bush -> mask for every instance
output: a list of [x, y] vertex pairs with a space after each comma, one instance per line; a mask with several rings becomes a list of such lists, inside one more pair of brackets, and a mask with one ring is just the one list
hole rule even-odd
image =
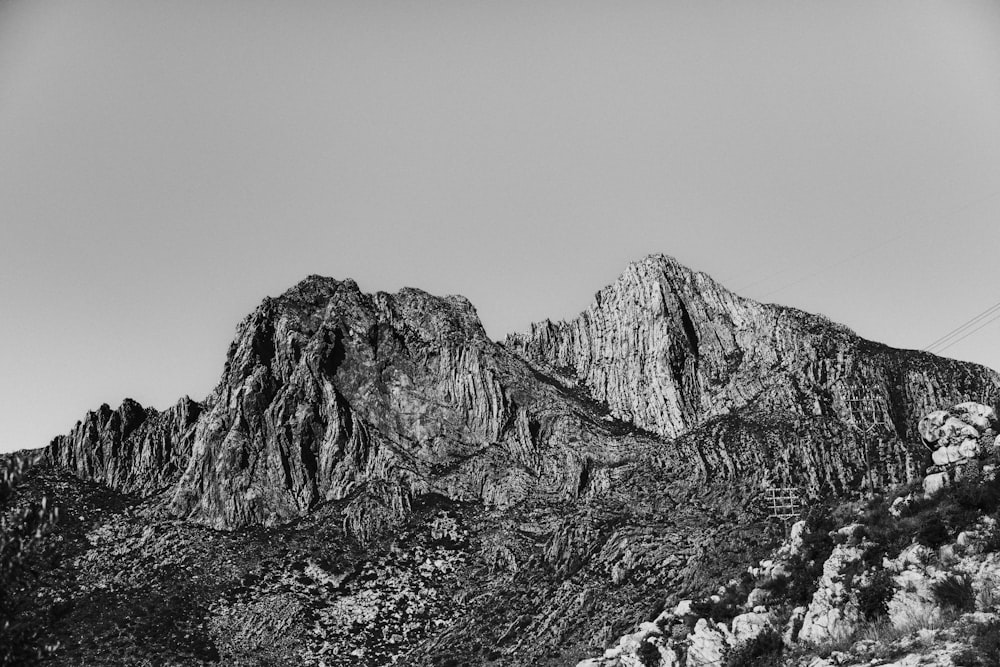
[[994, 621], [984, 624], [976, 624], [971, 635], [973, 646], [952, 657], [954, 664], [960, 667], [995, 667], [1000, 664], [1000, 622]]
[[778, 656], [782, 653], [784, 647], [781, 637], [775, 628], [767, 628], [756, 636], [730, 649], [724, 656], [724, 667], [769, 667], [776, 664]]
[[955, 610], [959, 612], [972, 611], [975, 607], [975, 593], [970, 578], [965, 575], [949, 575], [933, 583], [930, 588], [936, 599], [943, 608]]
[[661, 658], [659, 651], [655, 645], [644, 641], [640, 645], [636, 652], [636, 656], [644, 667], [656, 667], [660, 664]]
[[19, 601], [22, 597], [28, 562], [43, 537], [56, 523], [57, 511], [44, 496], [39, 504], [18, 502], [17, 487], [35, 461], [23, 455], [0, 456], [0, 664], [30, 664], [41, 657], [42, 651], [36, 648], [39, 628], [16, 619]]
[[885, 616], [888, 612], [888, 603], [894, 593], [894, 581], [891, 573], [884, 569], [878, 569], [870, 575], [866, 584], [857, 590], [857, 597], [859, 608], [866, 620], [873, 621]]
[[948, 527], [943, 520], [937, 511], [931, 511], [915, 528], [915, 539], [918, 543], [930, 548], [938, 548], [947, 543], [950, 539], [950, 533]]
[[993, 514], [993, 518], [995, 522], [992, 528], [984, 535], [983, 548], [985, 553], [1000, 552], [1000, 512]]

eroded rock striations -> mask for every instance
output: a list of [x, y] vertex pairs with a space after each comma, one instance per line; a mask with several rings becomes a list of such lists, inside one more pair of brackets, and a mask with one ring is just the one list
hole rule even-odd
[[69, 434], [55, 437], [45, 453], [51, 461], [74, 472], [82, 478], [103, 483], [119, 491], [147, 495], [160, 491], [175, 483], [188, 463], [192, 449], [197, 421], [202, 411], [202, 405], [185, 396], [172, 408], [163, 412], [144, 407], [130, 399], [125, 399], [117, 410], [112, 410], [106, 403], [95, 411], [88, 412]]
[[665, 255], [653, 255], [630, 265], [615, 283], [597, 293], [593, 304], [577, 318], [566, 322], [534, 324], [528, 334], [508, 336], [507, 344], [542, 370], [583, 386], [615, 416], [669, 439], [701, 427], [695, 453], [707, 473], [733, 473], [742, 461], [759, 470], [770, 458], [778, 461], [777, 477], [841, 491], [864, 483], [882, 485], [916, 474], [921, 454], [904, 443], [920, 441], [915, 425], [921, 415], [939, 405], [967, 399], [993, 404], [1000, 393], [1000, 376], [988, 369], [919, 352], [895, 349], [862, 339], [848, 329], [814, 314], [739, 297], [703, 273], [691, 271]]
[[104, 406], [50, 446], [50, 458], [82, 475], [124, 491], [151, 491], [176, 482], [171, 508], [186, 517], [221, 528], [288, 521], [324, 501], [361, 497], [351, 521], [364, 531], [379, 523], [371, 514], [402, 517], [412, 496], [431, 492], [505, 507], [538, 492], [564, 498], [607, 484], [606, 467], [622, 456], [623, 441], [613, 433], [609, 416], [677, 444], [677, 465], [694, 467], [705, 479], [770, 473], [773, 481], [835, 491], [899, 481], [921, 472], [923, 451], [909, 445], [921, 437], [912, 425], [933, 406], [970, 400], [993, 405], [1000, 393], [1000, 376], [982, 367], [872, 343], [819, 316], [739, 297], [709, 278], [660, 254], [634, 263], [576, 319], [561, 323], [544, 322], [500, 345], [488, 339], [471, 304], [462, 297], [439, 298], [414, 289], [367, 295], [353, 282], [312, 276], [276, 299], [268, 299], [239, 325], [220, 383], [202, 406], [187, 399], [161, 415], [128, 400], [115, 412]]

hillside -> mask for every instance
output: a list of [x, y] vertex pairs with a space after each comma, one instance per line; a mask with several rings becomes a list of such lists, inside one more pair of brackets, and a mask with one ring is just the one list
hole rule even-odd
[[116, 410], [104, 405], [54, 441], [13, 492], [18, 502], [39, 502], [44, 495], [66, 512], [36, 549], [32, 568], [6, 605], [8, 617], [19, 620], [19, 645], [55, 664], [272, 664], [573, 665], [678, 601], [710, 592], [780, 544], [782, 527], [769, 520], [761, 499], [768, 485], [798, 486], [808, 498], [847, 498], [922, 478], [931, 455], [920, 443], [920, 416], [967, 400], [997, 406], [1000, 375], [982, 367], [872, 343], [823, 318], [745, 299], [663, 255], [634, 262], [578, 319], [544, 323], [500, 343], [489, 340], [471, 304], [462, 297], [436, 297], [415, 289], [365, 295], [354, 282], [311, 276], [277, 298], [268, 298], [238, 326], [218, 386], [201, 403], [187, 398], [163, 413], [127, 400]]

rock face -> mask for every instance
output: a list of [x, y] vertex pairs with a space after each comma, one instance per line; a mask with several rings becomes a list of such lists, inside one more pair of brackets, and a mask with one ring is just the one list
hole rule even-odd
[[106, 484], [120, 491], [145, 495], [156, 492], [176, 483], [189, 460], [193, 445], [196, 425], [202, 410], [202, 405], [186, 397], [169, 410], [162, 412], [147, 408], [128, 398], [114, 411], [106, 404], [86, 415], [68, 435], [56, 437], [46, 451], [47, 457], [56, 464], [71, 470], [81, 477]]
[[[731, 293], [705, 274], [694, 272], [661, 254], [631, 264], [616, 283], [598, 292], [592, 305], [577, 318], [560, 324], [547, 321], [532, 326], [529, 334], [509, 336], [507, 344], [544, 371], [583, 385], [617, 417], [669, 439], [702, 426], [700, 437], [714, 441], [701, 455], [704, 469], [718, 471], [746, 458], [740, 441], [757, 452], [778, 444], [779, 476], [839, 490], [856, 486], [863, 468], [869, 485], [900, 481], [916, 473], [918, 452], [903, 443], [918, 441], [917, 418], [935, 406], [974, 398], [981, 403], [995, 403], [1000, 392], [1000, 376], [986, 369], [913, 351], [897, 350], [862, 339], [844, 327], [798, 310], [752, 301]], [[832, 440], [847, 441], [834, 450], [828, 446]]]
[[605, 422], [596, 421], [560, 387], [538, 380], [522, 360], [488, 339], [471, 304], [461, 297], [438, 298], [411, 288], [395, 294], [362, 294], [354, 282], [311, 277], [277, 299], [268, 299], [240, 325], [221, 380], [199, 422], [190, 462], [174, 493], [172, 508], [183, 516], [221, 528], [288, 521], [324, 501], [349, 501], [348, 520], [359, 533], [368, 533], [405, 515], [412, 497], [436, 492], [458, 501], [475, 500], [506, 507], [533, 494], [559, 499], [574, 497], [604, 483], [603, 465], [619, 460], [625, 445]]
[[536, 324], [528, 335], [510, 336], [504, 346], [489, 341], [470, 302], [460, 297], [437, 298], [415, 289], [367, 295], [355, 283], [312, 276], [276, 299], [268, 299], [239, 325], [220, 383], [202, 406], [187, 400], [160, 416], [128, 400], [115, 412], [105, 406], [51, 445], [50, 458], [82, 475], [121, 490], [145, 492], [176, 482], [171, 508], [180, 515], [220, 528], [279, 523], [300, 516], [320, 502], [346, 500], [355, 504], [349, 519], [363, 533], [404, 515], [413, 496], [433, 492], [453, 498], [506, 506], [536, 494], [564, 499], [608, 487], [610, 470], [623, 454], [622, 423], [644, 430], [677, 446], [676, 465], [708, 479], [770, 476], [770, 481], [836, 491], [900, 481], [920, 472], [924, 451], [906, 445], [921, 436], [912, 426], [931, 406], [973, 400], [989, 405], [996, 402], [1000, 377], [981, 367], [873, 344], [820, 317], [742, 298], [665, 256], [655, 255], [630, 265], [615, 284], [599, 292], [593, 305], [572, 322]]

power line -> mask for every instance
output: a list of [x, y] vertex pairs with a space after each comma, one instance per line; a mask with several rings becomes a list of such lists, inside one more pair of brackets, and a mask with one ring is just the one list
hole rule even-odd
[[836, 262], [827, 265], [798, 279], [783, 285], [761, 296], [761, 299], [765, 298], [791, 287], [806, 281], [818, 275], [825, 273], [830, 270], [852, 261], [857, 258], [870, 253], [904, 236], [913, 236], [911, 232], [905, 231], [886, 239], [880, 243], [876, 244]]
[[1000, 309], [1000, 301], [966, 321], [929, 344], [925, 346], [924, 351], [929, 351], [933, 348], [945, 342], [950, 338], [962, 332], [969, 327], [977, 323], [985, 317]]
[[1000, 318], [1000, 313], [999, 313], [976, 328], [957, 339], [954, 340], [949, 343], [935, 352], [935, 354], [939, 354], [949, 348], [968, 337], [979, 331]]
[[[928, 228], [921, 231], [908, 228], [876, 244], [863, 249], [844, 258], [819, 268], [792, 281], [784, 284], [762, 295], [759, 299], [764, 299], [788, 288], [799, 284], [872, 252], [905, 236], [907, 241], [912, 242], [916, 237], [924, 235], [934, 230]], [[927, 222], [946, 216], [954, 216], [981, 205], [992, 201], [1000, 197], [1000, 192], [995, 192], [987, 197], [964, 204], [942, 214], [921, 216], [917, 218]], [[784, 269], [777, 272], [769, 274], [755, 284], [762, 282], [778, 274], [786, 272]]]

